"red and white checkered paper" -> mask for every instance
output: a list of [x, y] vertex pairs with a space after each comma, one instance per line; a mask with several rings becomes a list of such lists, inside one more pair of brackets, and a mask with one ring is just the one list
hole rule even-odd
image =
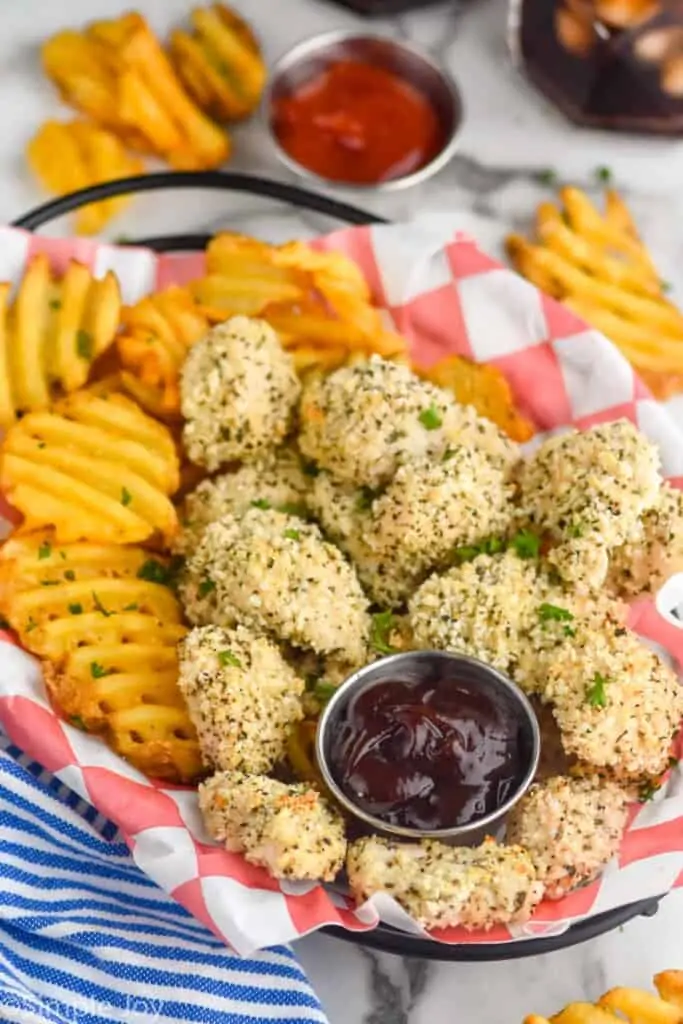
[[[453, 352], [496, 364], [505, 372], [523, 409], [544, 432], [629, 417], [660, 446], [665, 475], [683, 487], [683, 435], [667, 411], [649, 395], [615, 347], [579, 319], [480, 251], [472, 240], [413, 225], [346, 229], [318, 240], [318, 247], [342, 251], [359, 264], [388, 320], [409, 339], [414, 355], [425, 365]], [[48, 704], [37, 664], [0, 632], [0, 721], [14, 742], [98, 808], [120, 827], [140, 868], [241, 954], [293, 939], [328, 924], [354, 931], [370, 930], [382, 919], [415, 934], [424, 934], [389, 898], [381, 895], [359, 908], [337, 891], [313, 884], [278, 883], [258, 868], [212, 844], [202, 827], [195, 792], [151, 782], [108, 750], [100, 740], [80, 732], [59, 719]], [[433, 933], [432, 939], [448, 943], [505, 942], [559, 932], [579, 920], [683, 885], [683, 772], [675, 768], [657, 801], [631, 809], [630, 824], [619, 854], [600, 880], [558, 902], [544, 902], [527, 925], [472, 934], [456, 928]], [[202, 255], [164, 255], [89, 241], [41, 238], [11, 229], [0, 229], [0, 280], [17, 280], [30, 255], [46, 251], [58, 268], [73, 256], [91, 266], [98, 275], [112, 268], [120, 280], [125, 301], [131, 303], [152, 290], [190, 279], [203, 271]], [[632, 608], [632, 626], [683, 664], [683, 631], [661, 617], [649, 600]]]

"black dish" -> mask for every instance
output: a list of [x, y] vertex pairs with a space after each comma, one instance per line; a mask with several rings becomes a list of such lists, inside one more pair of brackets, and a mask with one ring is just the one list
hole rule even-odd
[[[43, 204], [16, 219], [11, 226], [32, 231], [91, 202], [121, 195], [176, 188], [204, 188], [262, 196], [326, 215], [349, 225], [389, 223], [382, 218], [358, 208], [303, 188], [260, 177], [231, 172], [209, 171], [205, 172], [163, 172], [126, 178], [83, 189]], [[322, 929], [328, 935], [367, 948], [403, 956], [443, 961], [478, 962], [514, 959], [548, 953], [584, 942], [614, 929], [638, 916], [653, 916], [657, 911], [662, 896], [626, 905], [574, 925], [560, 935], [546, 938], [537, 938], [502, 944], [481, 943], [446, 945], [415, 937], [384, 924], [369, 932], [349, 932], [333, 926]], [[123, 244], [145, 246], [157, 252], [194, 251], [205, 248], [210, 235], [181, 235], [128, 240]]]

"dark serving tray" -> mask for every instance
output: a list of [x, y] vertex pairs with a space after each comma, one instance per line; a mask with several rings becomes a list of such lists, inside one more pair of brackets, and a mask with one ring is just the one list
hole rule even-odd
[[[384, 219], [357, 208], [303, 188], [260, 177], [230, 172], [209, 171], [205, 172], [162, 172], [122, 179], [80, 190], [41, 205], [13, 221], [12, 226], [32, 231], [91, 202], [120, 195], [170, 189], [209, 189], [253, 194], [326, 215], [349, 225], [388, 223]], [[516, 941], [502, 944], [480, 943], [449, 945], [419, 938], [382, 923], [372, 931], [351, 932], [335, 927], [322, 929], [326, 934], [360, 946], [403, 956], [443, 961], [477, 962], [514, 959], [556, 951], [587, 941], [616, 928], [635, 917], [655, 915], [662, 897], [632, 903], [576, 924], [560, 935]], [[203, 250], [211, 237], [207, 235], [172, 235], [152, 238], [128, 239], [122, 244], [148, 247], [158, 252]]]

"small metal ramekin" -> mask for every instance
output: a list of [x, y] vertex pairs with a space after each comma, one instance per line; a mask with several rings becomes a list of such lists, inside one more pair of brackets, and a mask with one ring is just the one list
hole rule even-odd
[[[265, 122], [277, 155], [282, 163], [300, 177], [328, 186], [356, 191], [372, 189], [384, 192], [403, 189], [427, 180], [449, 162], [456, 150], [463, 121], [463, 106], [460, 93], [452, 77], [427, 54], [412, 45], [382, 35], [364, 34], [352, 31], [334, 31], [313, 37], [293, 47], [273, 67], [265, 93], [262, 108]], [[280, 144], [272, 124], [274, 102], [290, 93], [321, 73], [333, 62], [348, 59], [362, 61], [392, 71], [423, 94], [436, 112], [443, 132], [444, 143], [440, 151], [431, 161], [412, 173], [375, 184], [349, 182], [322, 177], [294, 160]]]
[[[497, 832], [509, 812], [528, 789], [536, 774], [540, 752], [540, 732], [537, 719], [531, 704], [521, 690], [503, 674], [486, 664], [468, 656], [436, 651], [416, 651], [392, 655], [363, 667], [347, 679], [336, 691], [323, 711], [318, 724], [315, 749], [317, 761], [324, 780], [332, 795], [347, 812], [363, 824], [366, 829], [391, 838], [415, 840], [437, 839], [452, 845], [474, 845]], [[439, 830], [423, 830], [389, 824], [358, 807], [339, 786], [330, 768], [330, 746], [337, 724], [351, 697], [384, 681], [401, 681], [417, 683], [429, 678], [441, 678], [445, 675], [483, 691], [492, 697], [498, 706], [504, 705], [520, 724], [526, 769], [515, 790], [502, 805], [495, 810], [467, 824]]]

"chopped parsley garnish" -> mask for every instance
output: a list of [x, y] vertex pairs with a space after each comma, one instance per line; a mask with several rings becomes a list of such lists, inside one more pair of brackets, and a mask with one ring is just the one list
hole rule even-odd
[[82, 329], [78, 329], [76, 336], [76, 347], [78, 356], [86, 360], [90, 360], [92, 358], [94, 345], [92, 335], [88, 332]]
[[92, 594], [95, 610], [107, 617], [111, 616], [113, 613], [109, 611], [103, 606], [96, 593], [93, 590]]
[[669, 769], [673, 769], [677, 767], [679, 763], [679, 759], [675, 756], [671, 754], [668, 761], [668, 765]]
[[69, 581], [74, 581], [75, 579], [75, 573], [74, 571], [69, 569], [64, 571], [64, 578]]
[[453, 552], [455, 558], [458, 564], [474, 560], [478, 555], [483, 554], [493, 555], [505, 550], [505, 541], [497, 537], [491, 537], [475, 544], [459, 546]]
[[563, 629], [564, 635], [568, 637], [576, 637], [576, 629], [566, 624]]
[[82, 604], [78, 603], [73, 603], [68, 605], [68, 610], [70, 614], [75, 615], [79, 615], [83, 613], [83, 608]]
[[583, 526], [579, 523], [575, 523], [568, 526], [567, 532], [570, 537], [575, 539], [580, 538], [583, 534]]
[[75, 715], [69, 717], [69, 723], [76, 728], [86, 732], [88, 731], [83, 720], [80, 716]]
[[523, 559], [534, 559], [539, 556], [541, 543], [540, 537], [528, 530], [522, 530], [512, 537], [509, 543], [509, 547], [513, 548], [517, 555]]
[[216, 589], [216, 585], [215, 581], [207, 577], [201, 581], [198, 587], [198, 593], [200, 597], [206, 596], [210, 593]]
[[393, 654], [398, 649], [390, 644], [389, 640], [391, 632], [395, 624], [395, 618], [392, 612], [387, 611], [374, 614], [371, 619], [370, 638], [370, 646], [377, 652], [381, 654]]
[[132, 603], [123, 607], [123, 612], [137, 611], [139, 607], [137, 603]]
[[174, 581], [174, 570], [172, 565], [166, 565], [156, 559], [150, 558], [141, 565], [137, 572], [137, 578], [147, 581], [167, 586], [171, 586]]
[[662, 280], [660, 284], [661, 291], [665, 294], [669, 293], [672, 289], [672, 285], [670, 281]]
[[40, 581], [42, 586], [54, 586], [59, 585], [59, 580], [44, 579]]
[[433, 402], [428, 408], [421, 411], [418, 418], [421, 424], [428, 430], [434, 430], [442, 427], [443, 417]]
[[557, 172], [550, 168], [545, 168], [537, 172], [534, 177], [539, 184], [550, 186], [554, 185], [557, 181]]
[[39, 547], [38, 552], [38, 559], [42, 560], [50, 557], [52, 550], [52, 546], [48, 541], [44, 541]]
[[609, 183], [612, 179], [613, 175], [611, 169], [606, 166], [600, 166], [596, 168], [595, 175], [598, 182], [605, 184]]
[[574, 615], [566, 609], [549, 603], [544, 602], [539, 607], [538, 612], [541, 622], [558, 621], [563, 622], [568, 622], [574, 620]]
[[638, 800], [641, 802], [648, 802], [654, 799], [655, 796], [661, 788], [662, 783], [658, 780], [649, 780], [641, 784], [638, 793]]
[[242, 663], [238, 657], [230, 650], [221, 650], [217, 655], [219, 663], [223, 667], [230, 665], [235, 667], [242, 668]]
[[313, 691], [314, 696], [322, 705], [328, 702], [336, 691], [337, 690], [337, 686], [324, 680], [318, 680], [315, 684]]
[[300, 531], [296, 529], [286, 529], [284, 532], [284, 536], [289, 539], [296, 541], [300, 540]]
[[58, 299], [52, 299], [49, 303], [49, 307], [53, 310], [57, 310], [61, 309], [62, 305], [61, 301]]
[[43, 450], [46, 446], [46, 442], [41, 440], [37, 442], [37, 448]]
[[381, 491], [365, 486], [360, 489], [360, 492], [356, 500], [356, 507], [357, 511], [365, 511], [370, 509], [374, 501], [379, 495]]
[[123, 486], [121, 494], [121, 505], [128, 506], [133, 501], [132, 496], [130, 492]]
[[95, 661], [90, 663], [90, 668], [91, 676], [95, 679], [99, 679], [112, 674], [113, 670], [104, 668], [102, 665]]
[[37, 628], [38, 624], [33, 618], [34, 617], [29, 617], [25, 630], [27, 633]]
[[608, 680], [597, 671], [593, 678], [592, 684], [588, 688], [586, 692], [586, 700], [592, 707], [599, 708], [603, 708], [607, 706], [607, 700], [606, 687]]
[[456, 454], [457, 449], [447, 448], [446, 449], [443, 454], [442, 458], [442, 462], [446, 462], [451, 460]]
[[251, 506], [263, 510], [268, 510], [271, 508], [271, 504], [268, 500], [264, 499], [256, 499], [251, 502]]

